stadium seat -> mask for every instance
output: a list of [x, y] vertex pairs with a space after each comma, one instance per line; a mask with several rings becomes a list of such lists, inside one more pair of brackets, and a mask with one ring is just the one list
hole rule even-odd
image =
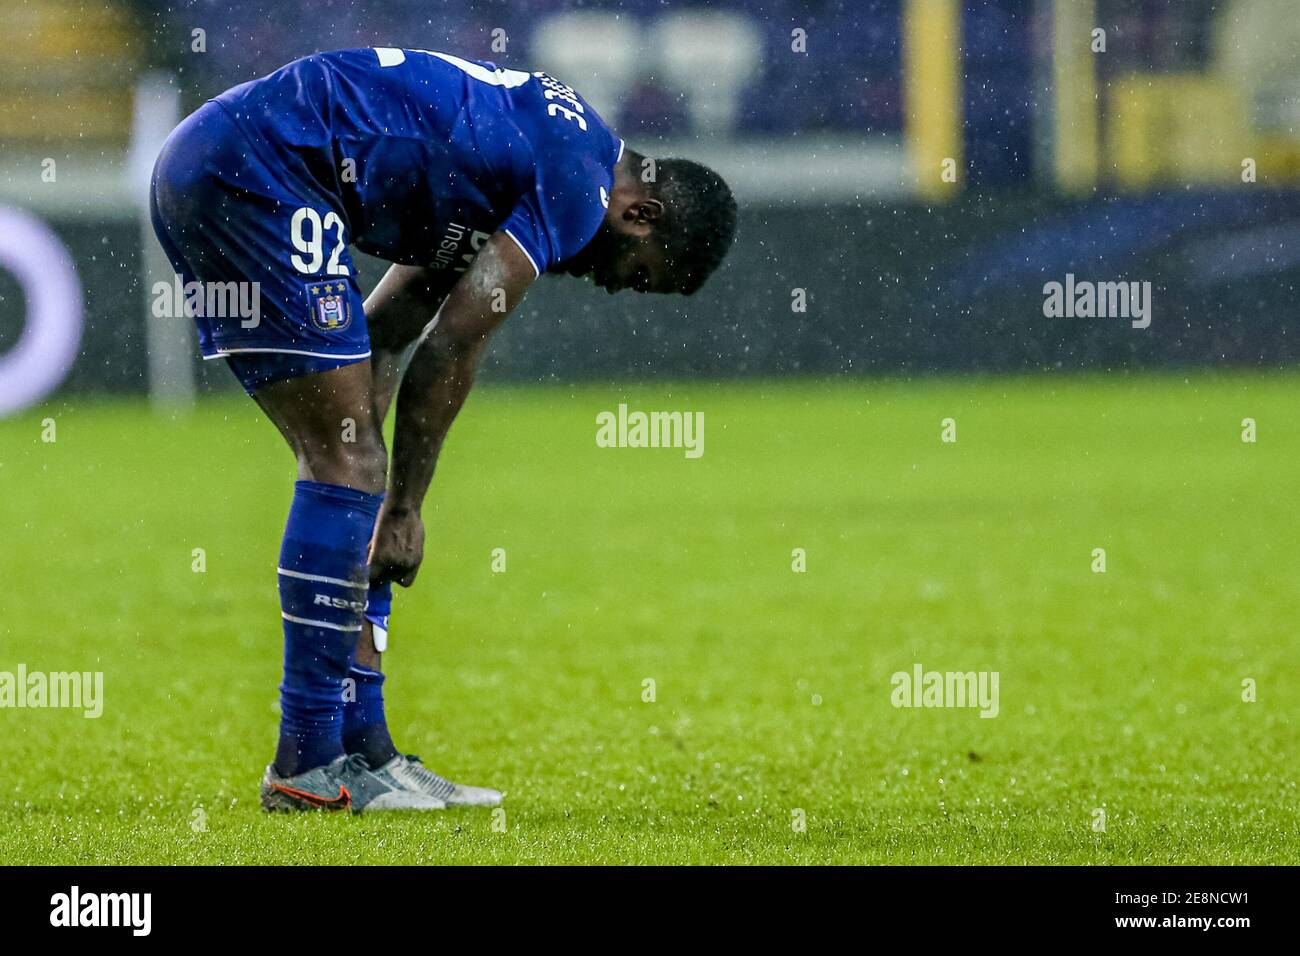
[[618, 14], [591, 11], [554, 14], [544, 19], [533, 34], [530, 51], [534, 64], [579, 91], [603, 117], [615, 117], [625, 94], [633, 80], [639, 47], [633, 20]]
[[688, 106], [696, 131], [706, 133], [730, 133], [736, 128], [743, 89], [758, 76], [762, 55], [762, 37], [759, 29], [750, 18], [740, 13], [693, 11], [664, 16], [655, 23], [651, 31], [652, 46], [663, 64], [664, 79], [675, 88], [686, 92]]
[[0, 0], [0, 19], [13, 41], [0, 45], [0, 139], [7, 143], [67, 141], [80, 144], [122, 141], [130, 120], [132, 84], [123, 81], [139, 51], [141, 39], [125, 5], [110, 3], [91, 7], [66, 0], [50, 0], [34, 5], [11, 0]]
[[1223, 83], [1233, 88], [1244, 102], [1245, 116], [1250, 124], [1248, 148], [1274, 181], [1283, 179], [1300, 180], [1300, 63], [1295, 55], [1300, 40], [1300, 19], [1294, 17], [1294, 0], [1242, 0], [1218, 13], [1214, 21], [1213, 38], [1216, 54], [1215, 73]]

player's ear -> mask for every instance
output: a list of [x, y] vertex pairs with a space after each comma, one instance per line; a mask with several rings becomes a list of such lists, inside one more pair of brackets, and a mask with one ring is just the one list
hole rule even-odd
[[634, 225], [654, 225], [662, 218], [664, 210], [663, 204], [660, 200], [652, 198], [645, 198], [634, 201], [628, 205], [623, 214], [625, 220]]

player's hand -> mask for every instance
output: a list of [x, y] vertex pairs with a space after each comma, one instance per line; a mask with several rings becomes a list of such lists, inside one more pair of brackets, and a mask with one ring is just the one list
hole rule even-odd
[[422, 520], [418, 510], [394, 509], [382, 509], [371, 545], [369, 561], [369, 571], [371, 584], [392, 580], [403, 587], [409, 587], [413, 584], [422, 561], [425, 534]]

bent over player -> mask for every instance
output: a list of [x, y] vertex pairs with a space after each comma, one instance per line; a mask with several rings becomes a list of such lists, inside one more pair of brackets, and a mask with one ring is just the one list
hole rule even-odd
[[[574, 90], [543, 73], [527, 73], [429, 51], [372, 48], [316, 54], [220, 95], [183, 121], [164, 144], [151, 181], [153, 228], [174, 267], [186, 282], [259, 283], [259, 320], [195, 315], [204, 358], [223, 359], [286, 440], [297, 459], [297, 478], [277, 568], [285, 646], [279, 744], [260, 788], [265, 809], [429, 810], [457, 804], [494, 805], [500, 792], [452, 783], [396, 749], [385, 722], [379, 654], [386, 644], [392, 582], [411, 586], [422, 558], [424, 532], [419, 514], [445, 435], [468, 393], [490, 335], [545, 271], [588, 277], [607, 290], [692, 294], [718, 266], [734, 238], [736, 207], [728, 187], [713, 171], [683, 159], [648, 162], [625, 146]], [[394, 263], [363, 305], [348, 244]], [[391, 467], [381, 428], [395, 391], [397, 406]]]

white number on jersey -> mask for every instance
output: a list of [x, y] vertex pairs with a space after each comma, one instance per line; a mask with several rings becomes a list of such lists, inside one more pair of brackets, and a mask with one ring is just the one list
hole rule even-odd
[[542, 72], [531, 74], [522, 71], [499, 68], [491, 70], [479, 64], [440, 52], [419, 49], [405, 50], [397, 48], [375, 47], [375, 51], [381, 68], [397, 66], [405, 62], [407, 52], [418, 53], [438, 58], [456, 67], [474, 79], [495, 86], [513, 89], [535, 78], [545, 87], [544, 97], [548, 100], [561, 99], [567, 106], [552, 102], [547, 103], [548, 115], [553, 117], [559, 115], [570, 121], [576, 122], [584, 132], [589, 128], [582, 115], [585, 111], [574, 90]]
[[290, 259], [296, 271], [306, 274], [314, 274], [319, 272], [324, 261], [324, 236], [326, 231], [332, 228], [336, 230], [335, 244], [325, 270], [327, 275], [351, 275], [348, 266], [340, 262], [340, 257], [346, 246], [343, 221], [332, 210], [322, 219], [319, 213], [311, 207], [300, 207], [293, 215], [291, 222], [291, 237], [294, 248], [306, 256], [296, 254]]
[[397, 66], [405, 62], [407, 52], [424, 54], [438, 58], [456, 67], [475, 79], [491, 85], [512, 88], [520, 86], [531, 78], [530, 74], [521, 71], [498, 68], [494, 71], [476, 63], [447, 54], [430, 50], [414, 49], [407, 51], [400, 49], [375, 47], [381, 67]]

